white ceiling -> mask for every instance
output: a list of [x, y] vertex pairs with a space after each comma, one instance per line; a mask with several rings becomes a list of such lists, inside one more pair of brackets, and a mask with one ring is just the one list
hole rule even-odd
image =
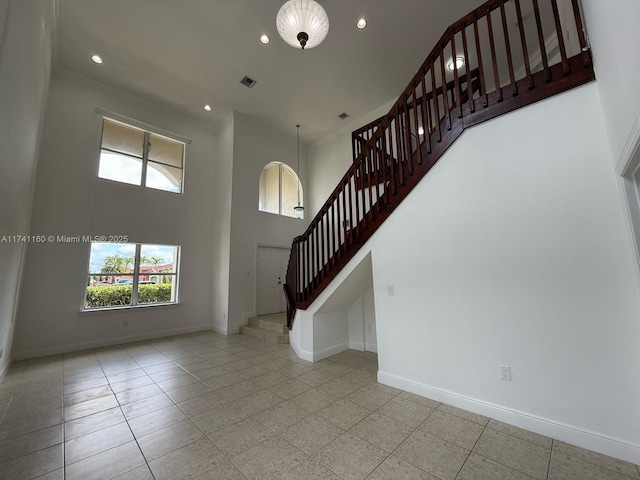
[[[357, 118], [399, 95], [449, 24], [482, 4], [481, 0], [320, 0], [330, 19], [329, 35], [319, 47], [303, 51], [288, 46], [277, 34], [275, 17], [284, 0], [59, 0], [58, 62], [61, 66], [141, 96], [209, 123], [218, 121], [233, 109], [284, 135], [295, 137], [295, 124], [301, 124], [301, 141], [308, 145], [346, 125], [338, 116], [344, 111]], [[251, 91], [238, 83], [246, 75], [258, 81]], [[363, 15], [368, 21], [366, 29], [358, 30], [354, 24]], [[100, 66], [91, 61], [92, 54], [99, 54], [105, 62]], [[271, 42], [265, 46], [258, 39], [263, 32], [270, 36]], [[213, 112], [204, 112], [204, 103], [212, 104]]]

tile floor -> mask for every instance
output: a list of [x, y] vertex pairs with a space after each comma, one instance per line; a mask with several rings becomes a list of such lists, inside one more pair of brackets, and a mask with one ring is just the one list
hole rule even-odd
[[0, 386], [0, 479], [18, 480], [35, 478], [51, 480], [132, 479], [225, 479], [316, 479], [533, 480], [640, 480], [639, 467], [525, 431], [481, 416], [376, 383], [377, 355], [349, 350], [312, 365], [297, 358], [288, 345], [269, 345], [242, 335], [227, 337], [207, 332], [19, 362], [15, 363]]

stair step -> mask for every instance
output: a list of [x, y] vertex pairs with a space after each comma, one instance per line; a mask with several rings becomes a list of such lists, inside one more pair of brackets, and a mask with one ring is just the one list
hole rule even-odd
[[259, 327], [251, 326], [243, 326], [239, 328], [241, 334], [249, 335], [259, 339], [263, 340], [268, 343], [281, 344], [289, 344], [289, 337], [288, 333], [280, 333], [273, 330]]
[[283, 314], [267, 315], [256, 317], [252, 317], [248, 319], [248, 326], [271, 331], [281, 335], [288, 334], [288, 329], [286, 323], [286, 315], [284, 312]]

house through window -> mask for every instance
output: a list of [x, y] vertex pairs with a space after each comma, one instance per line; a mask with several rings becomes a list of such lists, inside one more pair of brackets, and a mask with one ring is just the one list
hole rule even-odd
[[112, 243], [92, 242], [91, 247], [84, 310], [120, 307], [133, 307], [142, 305], [176, 303], [178, 299], [179, 267], [180, 246], [125, 243]]
[[295, 218], [298, 218], [294, 209], [298, 204], [303, 205], [303, 193], [301, 184], [297, 175], [293, 169], [287, 165], [281, 162], [272, 162], [265, 166], [260, 176], [259, 191], [259, 211], [267, 212]]

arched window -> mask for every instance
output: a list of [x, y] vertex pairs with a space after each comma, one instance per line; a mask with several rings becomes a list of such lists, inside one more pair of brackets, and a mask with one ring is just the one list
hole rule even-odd
[[271, 162], [265, 166], [260, 176], [259, 189], [259, 211], [267, 212], [297, 218], [295, 208], [298, 204], [298, 187], [299, 189], [299, 199], [301, 206], [303, 203], [303, 196], [302, 187], [298, 177], [293, 169], [287, 165], [281, 162]]

